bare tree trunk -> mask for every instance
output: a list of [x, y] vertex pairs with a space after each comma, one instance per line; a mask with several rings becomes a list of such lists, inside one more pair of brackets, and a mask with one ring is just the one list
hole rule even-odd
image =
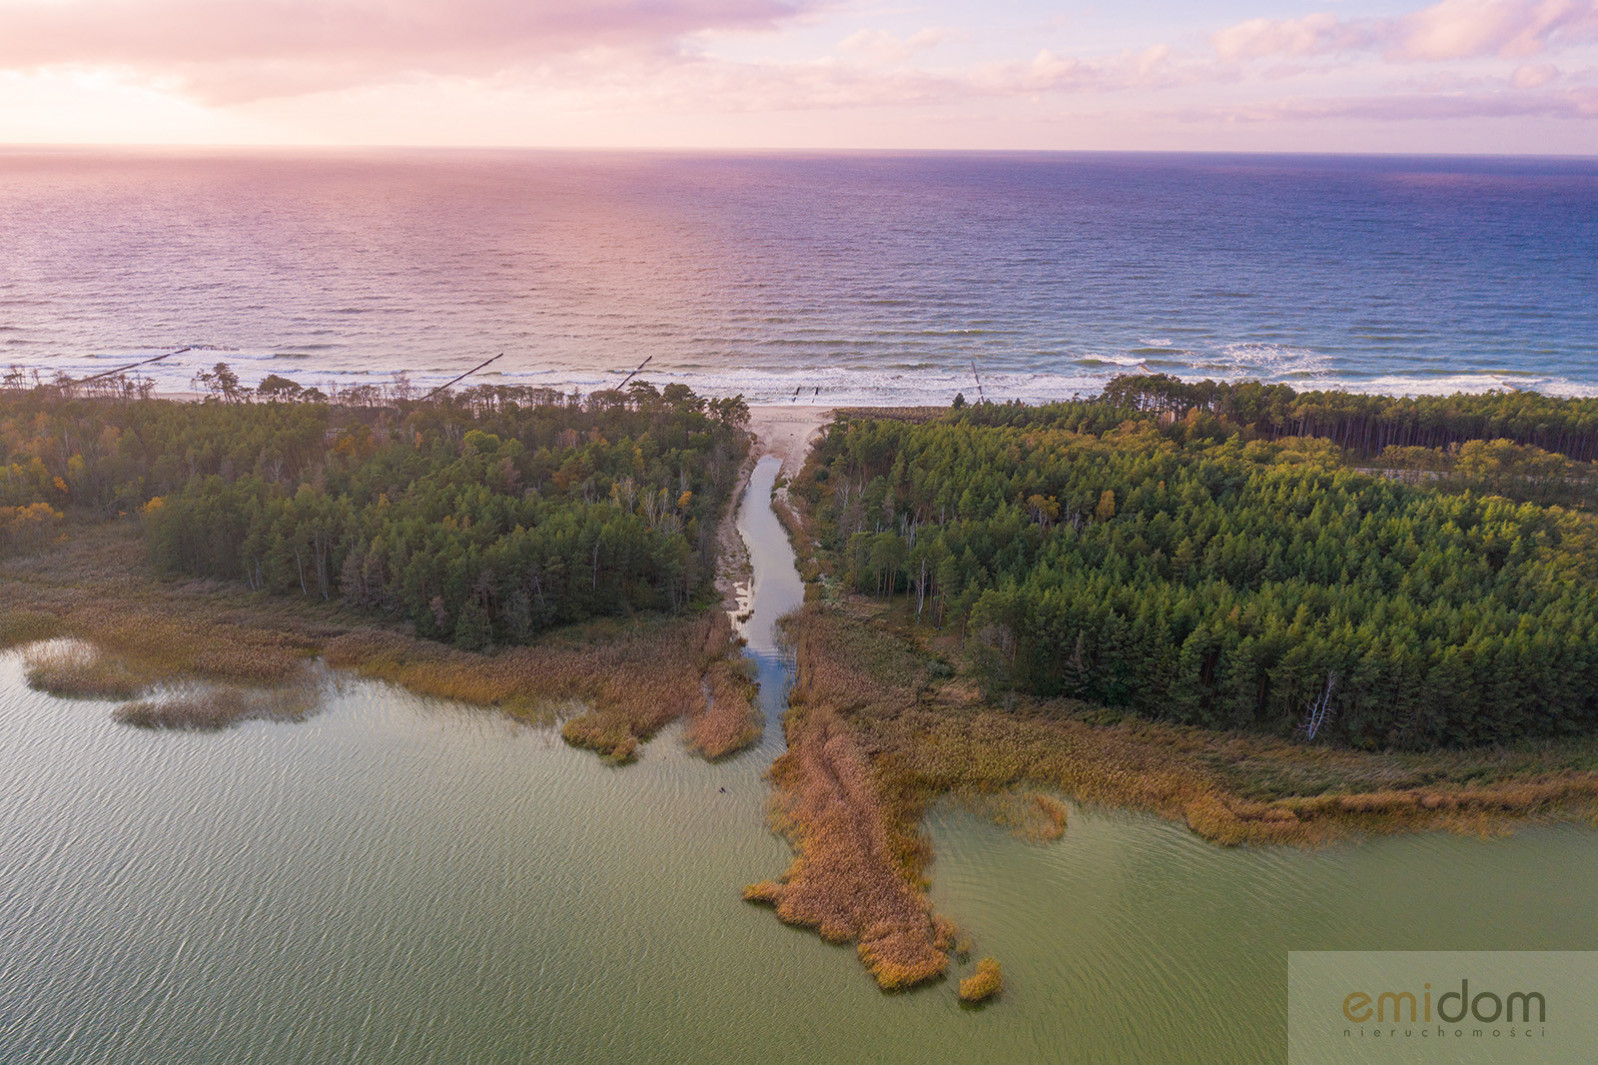
[[1338, 678], [1336, 672], [1329, 672], [1323, 692], [1319, 698], [1308, 705], [1304, 728], [1308, 739], [1313, 741], [1320, 729], [1326, 721], [1330, 706], [1330, 700]]
[[916, 583], [917, 591], [917, 601], [916, 616], [918, 624], [921, 619], [924, 606], [927, 584], [927, 560], [924, 555], [921, 561], [920, 572]]

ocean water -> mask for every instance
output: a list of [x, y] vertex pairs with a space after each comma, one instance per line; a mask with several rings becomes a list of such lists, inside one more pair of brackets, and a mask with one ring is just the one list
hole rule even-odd
[[199, 349], [148, 369], [162, 389], [186, 389], [196, 371], [224, 359], [250, 384], [273, 371], [321, 387], [387, 383], [401, 370], [416, 384], [438, 383], [500, 351], [506, 354], [481, 381], [603, 388], [649, 356], [648, 379], [779, 402], [942, 402], [980, 377], [987, 398], [1040, 400], [1090, 392], [1128, 369], [1406, 394], [1521, 387], [1559, 394], [1598, 394], [1598, 160], [1091, 154], [870, 154], [760, 155], [520, 152], [176, 153], [6, 149], [0, 152], [0, 368], [80, 375], [188, 344]]

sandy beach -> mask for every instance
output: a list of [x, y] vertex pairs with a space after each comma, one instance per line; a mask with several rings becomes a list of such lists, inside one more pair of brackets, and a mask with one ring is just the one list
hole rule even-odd
[[749, 428], [757, 438], [756, 457], [770, 453], [782, 459], [784, 476], [791, 478], [798, 473], [810, 448], [824, 426], [832, 421], [833, 407], [762, 405], [751, 407]]

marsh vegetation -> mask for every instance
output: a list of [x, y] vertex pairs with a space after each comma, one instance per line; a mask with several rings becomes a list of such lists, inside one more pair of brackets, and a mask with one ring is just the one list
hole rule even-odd
[[[118, 719], [146, 726], [207, 727], [250, 717], [298, 715], [288, 689], [303, 684], [314, 656], [425, 691], [537, 716], [576, 700], [587, 708], [564, 723], [568, 740], [624, 762], [667, 721], [688, 716], [692, 743], [717, 758], [759, 737], [727, 621], [712, 609], [716, 535], [747, 447], [741, 400], [704, 400], [679, 385], [577, 396], [520, 388], [479, 388], [425, 402], [397, 395], [336, 404], [275, 378], [256, 395], [220, 385], [209, 402], [181, 403], [119, 393], [81, 397], [72, 389], [41, 388], [0, 395], [0, 499], [10, 531], [0, 541], [0, 644], [13, 645], [69, 636], [79, 642], [45, 645], [29, 658], [31, 683], [54, 692], [124, 701]], [[182, 697], [152, 697], [165, 682], [191, 683]]]
[[963, 1003], [978, 1004], [988, 1000], [999, 994], [1003, 986], [1002, 970], [998, 961], [990, 956], [980, 960], [974, 973], [960, 982], [959, 989], [959, 996]]
[[[948, 795], [1032, 839], [1057, 838], [1066, 828], [1060, 800], [1151, 811], [1220, 844], [1322, 844], [1350, 833], [1440, 828], [1497, 833], [1528, 817], [1589, 819], [1598, 807], [1598, 738], [1593, 737], [1598, 588], [1593, 517], [1587, 510], [1495, 494], [1516, 464], [1558, 474], [1566, 498], [1594, 475], [1588, 464], [1517, 442], [1460, 440], [1476, 423], [1463, 416], [1434, 458], [1387, 452], [1388, 467], [1447, 466], [1449, 476], [1399, 478], [1359, 468], [1371, 458], [1311, 434], [1339, 397], [1307, 396], [1289, 433], [1234, 422], [1208, 408], [1175, 410], [1126, 382], [1104, 402], [840, 414], [792, 489], [801, 511], [785, 513], [814, 594], [789, 624], [799, 671], [787, 725], [790, 749], [774, 769], [782, 827], [799, 853], [786, 878], [748, 889], [786, 919], [859, 944], [862, 957], [888, 988], [944, 971], [952, 926], [924, 901], [931, 847], [919, 831], [930, 805]], [[1492, 412], [1560, 404], [1504, 396], [1462, 404], [1478, 422]], [[872, 939], [885, 938], [914, 964], [883, 964]], [[1574, 402], [1559, 415], [1580, 425], [1587, 408]], [[998, 987], [996, 965], [974, 985]], [[1580, 434], [1558, 438], [1579, 452]], [[1549, 491], [1522, 483], [1522, 497]]]

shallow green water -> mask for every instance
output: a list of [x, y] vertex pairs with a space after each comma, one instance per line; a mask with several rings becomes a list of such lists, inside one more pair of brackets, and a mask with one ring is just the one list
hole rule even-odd
[[[114, 724], [109, 704], [60, 700], [26, 690], [16, 654], [0, 657], [0, 1063], [137, 1063], [910, 1062], [1251, 1062], [1283, 1059], [1286, 950], [1318, 948], [1598, 948], [1598, 833], [1545, 827], [1490, 841], [1428, 834], [1314, 851], [1222, 851], [1152, 818], [1075, 810], [1063, 841], [1030, 845], [954, 808], [933, 814], [935, 901], [1003, 962], [1009, 987], [995, 1007], [962, 1011], [947, 983], [902, 996], [882, 995], [852, 955], [739, 900], [742, 884], [780, 873], [791, 853], [766, 830], [764, 770], [781, 740], [774, 726], [760, 749], [715, 766], [687, 754], [674, 731], [655, 739], [637, 765], [616, 770], [562, 744], [556, 731], [362, 682], [329, 683], [324, 712], [301, 724], [251, 723], [220, 734], [149, 733]], [[775, 522], [764, 509], [745, 518], [758, 550], [755, 626], [767, 623], [797, 587]], [[781, 707], [784, 662], [770, 639], [753, 639], [768, 713]], [[764, 464], [751, 491], [763, 501], [776, 468]]]

